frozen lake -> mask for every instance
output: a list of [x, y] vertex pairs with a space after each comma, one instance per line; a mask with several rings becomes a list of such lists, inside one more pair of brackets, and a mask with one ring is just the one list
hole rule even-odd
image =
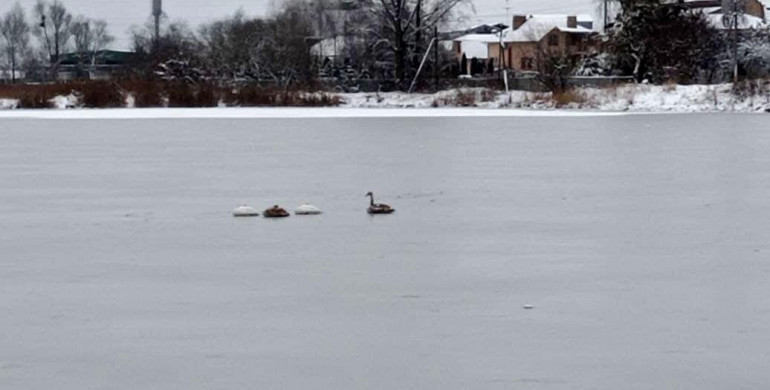
[[[0, 119], [0, 388], [5, 389], [568, 389], [761, 389], [770, 384], [770, 127], [769, 116], [712, 114], [587, 117], [268, 119], [125, 119], [81, 120]], [[263, 209], [276, 203], [292, 209], [306, 201], [323, 208], [325, 215], [272, 220], [231, 217], [230, 212], [241, 202]], [[370, 216], [365, 213], [367, 191], [398, 209], [394, 215]]]

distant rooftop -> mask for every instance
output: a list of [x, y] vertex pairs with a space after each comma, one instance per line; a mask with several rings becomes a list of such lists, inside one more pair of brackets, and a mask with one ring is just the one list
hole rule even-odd
[[[104, 50], [96, 51], [96, 63], [102, 65], [123, 65], [131, 61], [136, 53], [124, 51]], [[76, 65], [82, 63], [84, 58], [90, 58], [91, 53], [83, 52], [74, 52], [60, 55], [60, 65]]]
[[567, 22], [569, 15], [527, 15], [526, 20], [520, 27], [514, 30], [510, 27], [504, 31], [503, 42], [526, 42], [539, 41], [550, 32], [555, 29], [566, 32], [587, 34], [596, 32], [592, 29], [585, 27], [585, 23], [593, 24], [593, 18], [589, 15], [574, 15], [578, 23], [577, 27], [569, 27]]

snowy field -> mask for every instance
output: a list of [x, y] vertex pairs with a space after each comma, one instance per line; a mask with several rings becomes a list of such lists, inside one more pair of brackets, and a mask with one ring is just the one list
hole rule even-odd
[[[770, 256], [770, 134], [764, 115], [711, 114], [542, 117], [435, 117], [431, 118], [62, 120], [0, 118], [0, 383], [0, 389], [50, 390], [121, 389], [688, 389], [762, 389], [770, 382]], [[242, 202], [263, 209], [277, 203], [292, 208], [309, 201], [325, 210], [323, 215], [273, 220], [230, 217], [230, 212]], [[365, 213], [367, 191], [398, 209], [395, 214], [371, 217]]]

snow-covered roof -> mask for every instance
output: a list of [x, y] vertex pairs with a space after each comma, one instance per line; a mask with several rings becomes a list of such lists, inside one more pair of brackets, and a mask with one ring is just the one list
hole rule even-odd
[[578, 26], [574, 28], [566, 27], [557, 27], [558, 30], [562, 32], [575, 33], [589, 33], [594, 32], [594, 31], [581, 26]]
[[499, 40], [499, 34], [467, 34], [454, 39], [454, 41], [463, 42], [488, 42], [491, 40]]
[[460, 46], [462, 53], [464, 53], [468, 59], [474, 58], [484, 59], [488, 58], [488, 47], [487, 43], [491, 40], [499, 40], [496, 34], [469, 34], [464, 36], [459, 37], [454, 40], [456, 42], [460, 42]]
[[496, 30], [496, 26], [491, 25], [487, 24], [478, 24], [480, 25], [475, 25], [465, 30], [468, 34], [486, 34]]
[[722, 12], [722, 8], [720, 7], [703, 7], [705, 8], [701, 8], [701, 9], [704, 13], [711, 14], [720, 13]]
[[[503, 37], [503, 42], [535, 42], [539, 41], [549, 33], [555, 29], [565, 32], [589, 34], [595, 31], [579, 25], [575, 27], [568, 27], [567, 22], [569, 15], [529, 15], [526, 20], [518, 29], [514, 30], [510, 28], [504, 30]], [[577, 15], [577, 22], [591, 22], [594, 20], [588, 15]], [[494, 42], [498, 39], [494, 39], [487, 42]]]

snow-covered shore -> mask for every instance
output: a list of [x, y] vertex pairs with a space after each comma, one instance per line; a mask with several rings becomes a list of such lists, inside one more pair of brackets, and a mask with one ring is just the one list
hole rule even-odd
[[[65, 115], [61, 111], [79, 106], [76, 95], [58, 96], [51, 100], [53, 110], [19, 110], [19, 101], [12, 99], [0, 99], [0, 115], [18, 117], [104, 117], [164, 117], [181, 115], [195, 117], [275, 117], [296, 116], [324, 117], [345, 116], [409, 116], [526, 115], [510, 111], [529, 111], [531, 115], [542, 115], [544, 111], [558, 110], [572, 113], [655, 112], [770, 112], [770, 88], [766, 85], [760, 85], [751, 93], [735, 93], [732, 84], [708, 85], [663, 85], [630, 84], [607, 88], [585, 88], [575, 89], [561, 95], [521, 91], [504, 92], [480, 88], [447, 90], [429, 94], [421, 93], [408, 94], [401, 92], [373, 93], [338, 93], [342, 103], [339, 107], [316, 108], [248, 107], [222, 107], [207, 109], [169, 109], [165, 108], [132, 110], [67, 110]], [[380, 113], [370, 109], [384, 109]], [[437, 110], [412, 110], [437, 108]], [[69, 113], [72, 111], [84, 111], [80, 113]], [[350, 110], [363, 108], [368, 110]], [[102, 111], [104, 115], [94, 113]]]
[[343, 107], [223, 107], [201, 108], [128, 108], [106, 109], [49, 109], [27, 110], [21, 109], [0, 111], [0, 118], [61, 119], [176, 119], [180, 118], [197, 119], [249, 119], [334, 118], [342, 118], [435, 117], [576, 117], [614, 116], [624, 115], [624, 113], [607, 111], [603, 112], [584, 110], [547, 110], [505, 109], [462, 107], [446, 107], [438, 109], [400, 108], [396, 107], [362, 108]]
[[519, 108], [541, 110], [555, 109], [584, 110], [611, 112], [629, 111], [634, 112], [762, 112], [770, 110], [770, 90], [742, 96], [734, 94], [732, 84], [708, 85], [666, 85], [662, 86], [629, 84], [610, 88], [583, 88], [570, 91], [568, 96], [554, 96], [550, 93], [540, 93], [520, 91], [513, 91], [509, 93], [479, 89], [470, 89], [443, 91], [434, 94], [374, 93], [341, 94], [345, 106], [361, 108], [421, 108], [469, 105], [484, 108]]

